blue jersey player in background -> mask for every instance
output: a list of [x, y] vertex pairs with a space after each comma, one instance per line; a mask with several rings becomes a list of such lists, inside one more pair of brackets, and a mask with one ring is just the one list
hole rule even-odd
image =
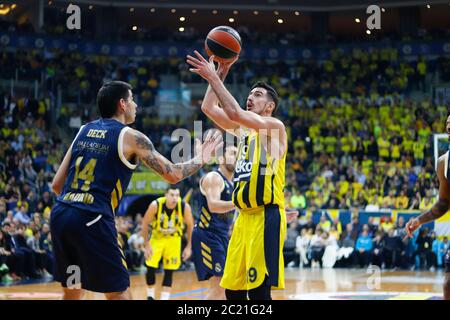
[[193, 174], [214, 156], [214, 152], [221, 142], [220, 132], [210, 132], [202, 145], [197, 139], [195, 146], [196, 156], [187, 162], [174, 164], [157, 152], [149, 138], [140, 132], [127, 126], [135, 121], [137, 104], [133, 101], [132, 87], [127, 83], [119, 81], [113, 81], [103, 85], [96, 96], [101, 119], [88, 123], [82, 126], [67, 152], [52, 182], [52, 190], [59, 196], [51, 214], [51, 234], [54, 246], [55, 264], [55, 280], [59, 281], [63, 288], [63, 299], [81, 299], [85, 290], [104, 293], [107, 299], [131, 299], [130, 282], [124, 255], [118, 243], [118, 237], [114, 219], [115, 213], [126, 190], [133, 171], [140, 162], [157, 173], [168, 182], [173, 184]]
[[225, 290], [219, 286], [224, 268], [229, 239], [228, 233], [232, 222], [232, 215], [234, 211], [234, 204], [231, 202], [233, 189], [232, 178], [235, 167], [237, 152], [237, 147], [230, 145], [226, 147], [223, 157], [219, 157], [219, 169], [210, 172], [201, 178], [199, 183], [201, 194], [201, 200], [199, 216], [200, 218], [194, 229], [192, 236], [192, 250], [193, 258], [197, 275], [199, 281], [209, 280], [210, 285], [210, 289], [206, 299], [213, 300], [225, 300]]

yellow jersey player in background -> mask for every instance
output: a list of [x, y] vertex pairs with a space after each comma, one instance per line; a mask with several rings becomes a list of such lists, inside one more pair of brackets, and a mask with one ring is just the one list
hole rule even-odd
[[[150, 301], [155, 299], [155, 274], [161, 260], [163, 259], [164, 276], [162, 285], [161, 300], [168, 300], [170, 297], [170, 293], [172, 285], [173, 271], [179, 269], [181, 265], [181, 257], [185, 262], [191, 255], [191, 240], [194, 223], [190, 205], [181, 200], [179, 188], [174, 187], [169, 187], [164, 196], [155, 200], [149, 205], [142, 222], [142, 236], [146, 242], [145, 249], [145, 254], [147, 270], [146, 276], [147, 288], [147, 297]], [[181, 256], [182, 238], [184, 226], [185, 222], [187, 229], [187, 244]], [[152, 226], [152, 233], [150, 241], [148, 241], [149, 227], [150, 223]]]
[[208, 62], [195, 50], [196, 58], [188, 55], [186, 60], [192, 67], [190, 71], [198, 74], [208, 81], [207, 96], [212, 88], [222, 107], [217, 104], [212, 104], [202, 109], [208, 117], [225, 130], [235, 134], [239, 140], [237, 161], [233, 179], [234, 187], [232, 200], [239, 212], [229, 244], [224, 274], [220, 285], [226, 289], [226, 298], [232, 300], [271, 300], [271, 288], [284, 289], [284, 271], [283, 248], [286, 231], [286, 217], [284, 200], [285, 164], [288, 143], [286, 130], [284, 124], [273, 116], [278, 106], [278, 95], [272, 87], [263, 82], [258, 82], [252, 87], [246, 102], [246, 110], [241, 109], [238, 103], [225, 87], [223, 81], [230, 67], [236, 59], [227, 64], [220, 64], [216, 73], [213, 57]]

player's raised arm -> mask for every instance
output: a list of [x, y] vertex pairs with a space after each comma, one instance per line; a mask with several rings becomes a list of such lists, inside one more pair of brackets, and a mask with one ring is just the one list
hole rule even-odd
[[174, 164], [158, 152], [149, 138], [142, 133], [136, 130], [128, 130], [124, 138], [124, 155], [131, 158], [134, 154], [144, 165], [153, 170], [169, 183], [174, 184], [198, 171], [204, 164], [209, 162], [214, 155], [216, 149], [220, 146], [222, 137], [219, 131], [209, 132], [203, 144], [196, 140], [195, 148], [196, 154], [194, 158], [186, 162]]
[[[239, 124], [232, 121], [225, 112], [219, 105], [219, 100], [210, 85], [208, 85], [202, 104], [201, 108], [204, 113], [217, 125], [224, 130], [231, 133], [231, 134], [238, 135], [237, 129], [239, 128]], [[224, 81], [232, 64], [236, 61], [238, 57], [237, 57], [228, 63], [219, 63], [217, 73], [222, 82]], [[188, 55], [188, 60], [193, 58]]]
[[406, 225], [405, 229], [409, 237], [412, 237], [412, 233], [416, 230], [422, 225], [435, 220], [441, 217], [448, 211], [450, 203], [450, 186], [445, 175], [444, 169], [445, 167], [445, 162], [448, 161], [445, 154], [438, 159], [437, 171], [437, 175], [439, 180], [439, 196], [438, 201], [434, 204], [432, 208], [428, 210], [416, 218], [410, 219]]
[[236, 208], [235, 207], [232, 201], [226, 201], [220, 200], [220, 196], [222, 191], [223, 181], [218, 174], [214, 174], [210, 172], [201, 180], [201, 187], [207, 200], [208, 208], [210, 212], [219, 213], [226, 213]]

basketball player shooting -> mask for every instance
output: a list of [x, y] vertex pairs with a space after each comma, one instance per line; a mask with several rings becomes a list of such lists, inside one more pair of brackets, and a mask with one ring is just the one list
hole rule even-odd
[[[440, 218], [446, 213], [448, 212], [450, 203], [450, 189], [448, 172], [449, 156], [449, 151], [448, 151], [438, 159], [437, 170], [437, 174], [439, 182], [439, 196], [438, 201], [434, 204], [432, 208], [415, 218], [409, 220], [405, 228], [408, 236], [412, 238], [414, 232], [422, 225]], [[444, 297], [445, 300], [450, 300], [450, 252], [447, 252], [445, 259], [445, 277], [443, 289]], [[450, 142], [450, 116], [447, 117], [446, 124], [446, 130]]]
[[235, 58], [228, 63], [220, 63], [216, 73], [213, 54], [208, 61], [196, 50], [195, 57], [188, 55], [187, 62], [193, 67], [189, 70], [208, 81], [210, 87], [207, 91], [212, 89], [222, 107], [215, 103], [202, 109], [205, 114], [221, 128], [239, 137], [238, 156], [233, 182], [234, 186], [232, 200], [239, 211], [230, 241], [224, 273], [220, 286], [225, 288], [226, 297], [230, 300], [271, 300], [271, 288], [284, 289], [284, 273], [283, 248], [286, 231], [286, 216], [283, 191], [285, 183], [285, 163], [287, 151], [287, 134], [283, 122], [273, 116], [278, 105], [278, 95], [272, 87], [263, 82], [256, 83], [251, 90], [247, 99], [246, 110], [243, 110], [222, 82], [231, 66], [238, 58]]

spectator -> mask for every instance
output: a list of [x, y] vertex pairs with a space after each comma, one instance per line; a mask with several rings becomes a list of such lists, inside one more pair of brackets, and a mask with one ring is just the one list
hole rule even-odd
[[377, 232], [373, 241], [373, 247], [372, 264], [377, 266], [381, 268], [384, 266], [384, 241], [383, 241], [381, 232]]
[[308, 261], [307, 255], [310, 243], [310, 237], [307, 232], [307, 228], [303, 228], [300, 235], [296, 237], [296, 251], [299, 255], [299, 265], [301, 268], [309, 265], [309, 259]]
[[323, 231], [322, 230], [319, 226], [317, 226], [316, 231], [310, 242], [310, 253], [311, 267], [313, 268], [318, 266], [322, 267], [322, 258], [325, 250], [326, 244], [326, 242], [322, 236]]
[[137, 270], [143, 265], [144, 261], [144, 254], [145, 250], [144, 248], [145, 242], [143, 237], [142, 236], [140, 228], [137, 228], [135, 232], [135, 233], [132, 234], [128, 240], [128, 244], [130, 248], [132, 257], [131, 259], [131, 263], [130, 268], [133, 270]]
[[285, 239], [283, 251], [284, 255], [284, 260], [285, 266], [291, 266], [298, 267], [299, 265], [299, 256], [296, 252], [296, 240], [298, 236], [297, 226], [297, 222], [298, 221], [294, 220], [289, 225], [286, 235], [286, 239]]
[[18, 222], [23, 224], [27, 225], [30, 221], [31, 220], [27, 213], [27, 209], [25, 205], [21, 205], [19, 211], [14, 215], [14, 219], [18, 220]]
[[372, 240], [369, 236], [366, 230], [364, 230], [358, 238], [355, 245], [356, 255], [357, 262], [359, 263], [360, 267], [367, 267], [371, 261], [372, 250], [373, 246]]
[[386, 268], [398, 268], [401, 264], [401, 254], [403, 250], [404, 252], [402, 240], [399, 236], [395, 234], [395, 230], [391, 227], [385, 237], [384, 242], [384, 260]]

